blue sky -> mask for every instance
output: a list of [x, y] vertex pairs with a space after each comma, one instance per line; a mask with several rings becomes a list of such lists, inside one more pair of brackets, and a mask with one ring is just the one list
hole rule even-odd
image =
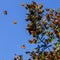
[[[24, 55], [24, 60], [28, 60], [25, 58], [29, 57], [25, 55], [27, 54], [23, 53], [27, 50], [32, 50], [30, 49], [34, 47], [33, 46], [35, 47], [35, 45], [33, 45], [28, 44], [28, 41], [26, 40], [31, 39], [31, 37], [26, 30], [27, 22], [25, 20], [26, 16], [26, 12], [27, 12], [25, 8], [21, 6], [22, 1], [24, 1], [26, 3], [31, 3], [32, 0], [0, 0], [0, 60], [13, 60], [14, 56], [14, 54], [20, 54]], [[60, 7], [60, 0], [33, 0], [36, 1], [39, 5], [40, 1], [42, 4], [43, 2], [44, 8], [51, 8], [56, 9]], [[21, 45], [24, 44], [26, 45], [26, 49], [24, 50], [25, 49], [21, 49]], [[6, 15], [3, 14], [4, 9], [5, 10], [7, 10], [8, 14]], [[14, 20], [18, 21], [17, 22], [17, 23], [15, 26], [13, 23]]]

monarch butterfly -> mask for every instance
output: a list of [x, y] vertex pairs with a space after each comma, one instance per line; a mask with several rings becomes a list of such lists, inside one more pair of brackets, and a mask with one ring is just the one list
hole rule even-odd
[[5, 9], [4, 14], [7, 15], [7, 11]]
[[22, 2], [21, 6], [24, 6], [24, 2]]
[[51, 9], [46, 9], [46, 11], [49, 11]]
[[22, 48], [25, 49], [25, 45], [22, 45]]
[[17, 24], [17, 21], [15, 21], [12, 23]]
[[43, 7], [42, 2], [39, 7], [40, 7], [40, 9]]
[[33, 38], [32, 41], [35, 45], [37, 42], [37, 40]]
[[58, 32], [58, 35], [60, 39], [60, 32]]

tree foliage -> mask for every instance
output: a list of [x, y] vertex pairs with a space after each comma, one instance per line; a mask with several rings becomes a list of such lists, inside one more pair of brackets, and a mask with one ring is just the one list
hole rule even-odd
[[[27, 41], [31, 44], [37, 44], [37, 47], [35, 48], [34, 49], [32, 52], [28, 51], [25, 51], [27, 52], [25, 53], [30, 55], [30, 58], [27, 60], [59, 60], [60, 58], [60, 11], [57, 10], [56, 12], [54, 9], [46, 8], [45, 10], [42, 3], [41, 2], [39, 6], [36, 2], [32, 1], [32, 3], [30, 4], [26, 4], [25, 6], [23, 2], [22, 5], [23, 6], [24, 6], [28, 12], [26, 15], [27, 15], [26, 21], [28, 22], [26, 30], [30, 33], [29, 34], [33, 36], [33, 39]], [[50, 48], [54, 49], [53, 50], [52, 52]]]

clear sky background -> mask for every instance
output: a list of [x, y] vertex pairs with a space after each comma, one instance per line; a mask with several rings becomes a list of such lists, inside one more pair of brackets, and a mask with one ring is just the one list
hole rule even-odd
[[[26, 16], [26, 12], [27, 12], [25, 8], [21, 6], [22, 1], [24, 1], [26, 3], [31, 3], [32, 0], [0, 0], [0, 60], [13, 60], [14, 56], [14, 54], [22, 54], [24, 58], [24, 60], [27, 60], [27, 56], [28, 57], [24, 52], [27, 50], [33, 50], [31, 48], [35, 47], [35, 45], [32, 45], [28, 44], [28, 39], [31, 39], [31, 37], [27, 31], [26, 32], [27, 22], [25, 20]], [[33, 0], [36, 1], [38, 4], [42, 2], [44, 6], [44, 8], [51, 8], [56, 9], [60, 7], [60, 0]], [[26, 49], [21, 49], [21, 45], [24, 44], [26, 45]], [[6, 15], [3, 14], [4, 9], [5, 10], [7, 10], [8, 14]], [[14, 20], [18, 21], [17, 22], [17, 23], [15, 26], [13, 23]]]

